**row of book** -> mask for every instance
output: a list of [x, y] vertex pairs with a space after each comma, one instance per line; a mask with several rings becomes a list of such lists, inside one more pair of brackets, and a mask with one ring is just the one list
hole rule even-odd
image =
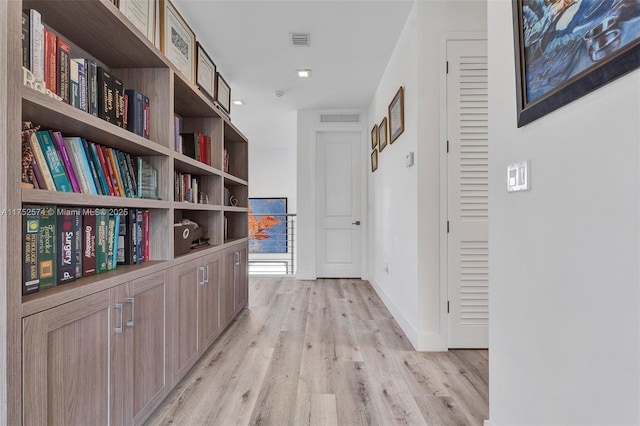
[[174, 113], [174, 150], [203, 163], [211, 166], [211, 149], [212, 141], [210, 136], [200, 132], [190, 133], [185, 133], [181, 132], [182, 126], [182, 118], [178, 115]]
[[123, 81], [90, 58], [73, 58], [70, 42], [45, 26], [38, 11], [31, 8], [22, 12], [22, 65], [33, 74], [35, 80], [44, 82], [45, 87], [68, 104], [149, 139], [150, 119], [150, 99], [136, 89], [124, 89]]
[[23, 246], [23, 294], [29, 294], [74, 281], [79, 278], [93, 275], [116, 269], [117, 265], [125, 265], [138, 264], [149, 260], [149, 210], [126, 208], [96, 208], [62, 207], [50, 205], [25, 205], [22, 210]]
[[174, 200], [179, 202], [200, 203], [200, 177], [198, 176], [187, 173], [175, 172]]
[[135, 157], [123, 151], [100, 145], [77, 136], [63, 137], [60, 131], [42, 130], [28, 122], [23, 122], [22, 146], [23, 166], [22, 181], [38, 189], [124, 197], [157, 199], [157, 171], [142, 157]]

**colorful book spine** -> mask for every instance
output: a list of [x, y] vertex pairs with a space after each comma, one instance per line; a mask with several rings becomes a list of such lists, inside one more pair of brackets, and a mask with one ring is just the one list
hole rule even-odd
[[115, 230], [115, 222], [116, 220], [115, 215], [109, 215], [107, 223], [107, 253], [106, 260], [107, 270], [113, 270], [114, 250], [115, 244], [117, 241]]
[[70, 60], [70, 70], [69, 93], [69, 101], [70, 105], [76, 108], [80, 109], [80, 94], [79, 69], [77, 61]]
[[150, 101], [148, 97], [144, 95], [143, 96], [143, 112], [144, 120], [143, 133], [143, 137], [150, 139]]
[[71, 49], [69, 44], [63, 37], [57, 37], [57, 71], [58, 85], [57, 83], [58, 90], [57, 94], [61, 97], [64, 102], [70, 103], [70, 65]]
[[30, 70], [31, 70], [31, 53], [30, 25], [30, 21], [29, 14], [24, 11], [23, 10], [21, 18], [21, 24], [22, 28], [21, 33], [22, 60], [22, 66]]
[[45, 157], [35, 132], [30, 135], [29, 142], [36, 161], [42, 175], [45, 186], [44, 185], [44, 189], [56, 191], [57, 190], [52, 176], [46, 161]]
[[116, 159], [112, 148], [106, 148], [107, 155], [109, 160], [111, 164], [111, 169], [115, 176], [118, 189], [118, 191], [121, 197], [125, 197], [126, 195], [122, 181], [122, 177], [120, 173]]
[[134, 198], [138, 196], [137, 181], [137, 175], [135, 167], [131, 155], [127, 153], [123, 153], [124, 155], [128, 171], [131, 178], [131, 183], [133, 190], [132, 198], [133, 196]]
[[29, 12], [30, 14], [30, 34], [31, 42], [30, 44], [31, 50], [30, 54], [31, 58], [31, 71], [33, 74], [36, 81], [44, 81], [44, 26], [41, 21], [41, 14], [32, 8]]
[[66, 149], [74, 171], [76, 175], [82, 193], [91, 194], [91, 190], [89, 184], [88, 176], [86, 175], [85, 170], [82, 165], [75, 140], [80, 138], [74, 137], [64, 137], [63, 142]]
[[150, 219], [149, 214], [150, 216], [150, 211], [145, 209], [143, 214], [144, 220], [143, 229], [144, 235], [143, 233], [144, 249], [144, 261], [146, 262], [150, 260], [150, 244], [149, 240], [150, 232], [149, 225]]
[[57, 36], [52, 32], [44, 28], [44, 75], [45, 87], [55, 93], [58, 91], [57, 82]]
[[81, 147], [85, 156], [90, 169], [91, 175], [93, 180], [97, 195], [105, 195], [102, 190], [101, 182], [99, 178], [98, 170], [100, 166], [93, 161], [93, 155], [85, 138], [81, 138]]
[[124, 87], [122, 82], [118, 77], [113, 76], [114, 92], [114, 99], [115, 103], [114, 110], [114, 124], [119, 127], [124, 128], [125, 119], [124, 114]]
[[96, 272], [98, 273], [107, 272], [108, 239], [108, 220], [109, 216], [106, 212], [106, 210], [99, 210], [96, 216]]
[[87, 112], [95, 116], [98, 116], [99, 107], [98, 100], [98, 92], [97, 69], [97, 65], [95, 61], [91, 59], [86, 59], [87, 77]]
[[92, 142], [87, 141], [88, 149], [92, 162], [95, 166], [102, 194], [107, 196], [111, 195], [106, 179], [106, 175], [105, 174], [100, 160], [97, 153], [96, 145]]
[[140, 136], [144, 136], [144, 101], [143, 94], [137, 90], [131, 89], [127, 89], [125, 92], [128, 98], [127, 115], [127, 129], [132, 132]]
[[35, 180], [34, 185], [36, 189], [41, 189], [45, 190], [47, 189], [41, 172], [37, 162], [35, 161], [36, 160], [32, 161], [32, 169], [34, 173]]
[[90, 192], [89, 194], [98, 195], [98, 193], [89, 161], [85, 151], [82, 139], [78, 137], [75, 137], [73, 142], [76, 147], [76, 152], [79, 157], [79, 160], [82, 168], [87, 179]]
[[119, 235], [118, 263], [127, 265], [136, 264], [135, 234], [136, 229], [135, 218], [135, 209], [126, 209], [125, 214], [121, 221]]
[[142, 263], [144, 260], [144, 252], [143, 248], [144, 246], [143, 241], [144, 237], [143, 228], [144, 218], [144, 214], [142, 209], [136, 209], [136, 254], [136, 263]]
[[130, 175], [129, 177], [129, 172], [123, 152], [114, 149], [114, 154], [118, 162], [120, 173], [123, 179], [123, 185], [125, 189], [126, 196], [130, 198], [134, 197], [132, 181]]
[[77, 64], [78, 72], [78, 92], [79, 104], [78, 108], [86, 112], [88, 111], [87, 81], [87, 70], [86, 63], [85, 59], [79, 58], [81, 59], [73, 59], [71, 60]]
[[113, 248], [112, 269], [116, 269], [117, 266], [118, 254], [120, 250], [119, 241], [120, 239], [119, 234], [121, 218], [121, 214], [114, 214], [114, 225]]
[[82, 233], [83, 237], [82, 254], [82, 276], [88, 276], [97, 274], [96, 265], [96, 209], [91, 208], [89, 209], [83, 209], [82, 222]]
[[113, 196], [117, 196], [112, 183], [112, 177], [109, 172], [108, 163], [105, 158], [103, 148], [99, 145], [95, 144], [94, 147], [96, 151], [100, 165], [101, 165], [101, 171], [105, 177], [109, 195]]
[[72, 187], [66, 175], [62, 162], [53, 142], [53, 140], [49, 131], [38, 131], [36, 134], [43, 152], [57, 190], [63, 192], [73, 192]]
[[22, 291], [23, 295], [34, 293], [39, 290], [38, 258], [39, 248], [39, 214], [37, 206], [24, 206], [26, 214], [22, 216], [22, 231], [23, 235], [22, 258], [23, 265], [22, 274]]
[[57, 149], [59, 153], [70, 183], [74, 193], [80, 193], [82, 192], [66, 148], [62, 137], [61, 132], [55, 131], [57, 132], [52, 132], [53, 139]]
[[102, 150], [104, 160], [110, 177], [111, 185], [113, 188], [113, 196], [124, 196], [120, 194], [115, 173], [112, 166], [111, 159], [110, 159], [107, 147], [100, 146], [101, 152]]
[[76, 244], [76, 232], [80, 232], [80, 216], [81, 212], [79, 208], [58, 208], [57, 221], [57, 245], [58, 252], [57, 257], [58, 285], [73, 282], [76, 278], [76, 253], [77, 249]]
[[40, 207], [40, 216], [39, 255], [38, 263], [39, 265], [40, 289], [54, 288], [57, 284], [57, 238], [57, 225], [56, 206], [44, 205]]

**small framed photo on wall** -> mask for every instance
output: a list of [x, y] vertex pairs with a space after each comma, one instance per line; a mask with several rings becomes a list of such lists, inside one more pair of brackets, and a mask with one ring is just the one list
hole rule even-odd
[[374, 172], [377, 170], [378, 166], [378, 149], [374, 149], [371, 154], [371, 171]]
[[400, 87], [390, 104], [388, 108], [389, 126], [390, 143], [393, 143], [404, 131], [404, 91], [403, 87]]
[[203, 93], [213, 100], [215, 99], [215, 90], [216, 66], [199, 42], [197, 42], [197, 55], [196, 78], [196, 83], [197, 85]]
[[372, 129], [371, 132], [371, 145], [372, 149], [375, 149], [378, 145], [379, 140], [378, 137], [378, 128], [377, 124], [375, 124]]
[[387, 117], [384, 117], [382, 121], [378, 127], [379, 139], [380, 146], [386, 146], [388, 142], [387, 119]]
[[183, 73], [192, 84], [195, 79], [196, 43], [196, 38], [194, 32], [169, 0], [160, 0], [161, 42], [161, 50], [177, 69]]

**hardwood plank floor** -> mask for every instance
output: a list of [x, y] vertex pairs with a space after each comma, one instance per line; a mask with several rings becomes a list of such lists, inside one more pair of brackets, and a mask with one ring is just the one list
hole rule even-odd
[[243, 311], [148, 420], [147, 424], [191, 426], [204, 425], [346, 425], [481, 425], [488, 416], [488, 352], [481, 350], [456, 350], [445, 353], [414, 352], [408, 340], [368, 282], [356, 280], [332, 280], [300, 281], [290, 278], [251, 278], [250, 283], [250, 309]]

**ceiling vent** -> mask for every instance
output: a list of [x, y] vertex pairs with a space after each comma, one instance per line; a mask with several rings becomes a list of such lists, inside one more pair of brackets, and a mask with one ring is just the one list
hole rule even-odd
[[321, 114], [320, 121], [324, 123], [358, 123], [360, 120], [359, 114]]
[[310, 46], [310, 34], [308, 33], [290, 33], [291, 41], [293, 46], [302, 47], [306, 47]]

